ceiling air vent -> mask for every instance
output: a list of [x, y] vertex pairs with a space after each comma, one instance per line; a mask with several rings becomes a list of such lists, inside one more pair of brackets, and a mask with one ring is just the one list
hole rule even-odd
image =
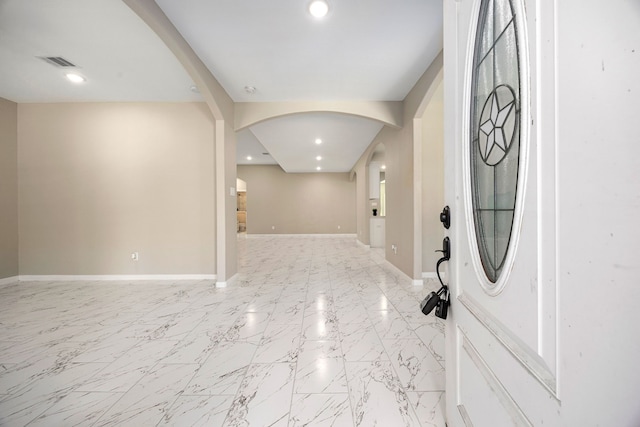
[[38, 57], [41, 59], [57, 67], [67, 68], [71, 67], [75, 67], [77, 66], [66, 59], [62, 57], [56, 56], [52, 56], [50, 57]]

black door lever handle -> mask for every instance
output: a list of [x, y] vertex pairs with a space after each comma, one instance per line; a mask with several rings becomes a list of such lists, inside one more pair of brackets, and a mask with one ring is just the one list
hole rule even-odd
[[440, 250], [436, 250], [435, 252], [440, 252], [443, 254], [442, 259], [444, 261], [448, 261], [450, 258], [450, 241], [449, 237], [445, 237], [442, 244], [444, 249]]
[[437, 261], [436, 268], [437, 277], [441, 284], [441, 288], [436, 292], [432, 292], [420, 303], [421, 310], [423, 314], [427, 315], [436, 308], [436, 316], [443, 319], [447, 318], [449, 303], [449, 292], [448, 287], [442, 280], [440, 273], [440, 265], [444, 262], [450, 260], [451, 250], [451, 246], [449, 237], [444, 237], [442, 245], [442, 250], [436, 250], [436, 252], [442, 252], [443, 256]]

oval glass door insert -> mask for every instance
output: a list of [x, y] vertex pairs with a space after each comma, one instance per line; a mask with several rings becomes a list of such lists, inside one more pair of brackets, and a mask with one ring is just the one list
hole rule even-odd
[[511, 0], [482, 0], [476, 34], [471, 85], [470, 144], [470, 167], [472, 206], [477, 244], [481, 262], [487, 278], [495, 284], [503, 269], [512, 234], [516, 201], [520, 156], [520, 115], [521, 107], [520, 84], [520, 70], [516, 18]]

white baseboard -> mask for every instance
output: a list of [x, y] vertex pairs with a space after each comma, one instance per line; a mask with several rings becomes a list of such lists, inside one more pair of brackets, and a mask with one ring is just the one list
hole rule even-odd
[[225, 288], [234, 284], [237, 280], [238, 274], [237, 276], [237, 273], [230, 278], [226, 281], [219, 281], [215, 283], [215, 287], [218, 288]]
[[356, 241], [358, 245], [368, 249], [370, 249], [370, 245], [366, 244], [365, 244], [358, 239]]
[[25, 282], [28, 281], [135, 281], [144, 280], [167, 281], [192, 280], [216, 280], [216, 275], [183, 274], [171, 275], [144, 275], [139, 275], [23, 275], [19, 276], [19, 281]]
[[9, 277], [1, 279], [0, 280], [0, 286], [11, 284], [19, 281], [19, 276], [12, 276], [14, 277]]
[[424, 284], [423, 283], [422, 279], [413, 279], [404, 272], [397, 267], [388, 260], [384, 258], [385, 265], [391, 269], [398, 274], [409, 280], [411, 280], [413, 286], [421, 286]]
[[246, 233], [246, 238], [264, 238], [268, 237], [271, 238], [275, 237], [296, 238], [300, 237], [303, 238], [313, 238], [311, 237], [320, 238], [324, 238], [322, 237], [331, 238], [356, 238], [357, 236], [355, 233], [351, 234], [298, 234], [250, 234]]
[[[435, 272], [426, 272], [428, 273], [423, 272], [422, 274], [422, 278], [425, 279], [429, 278], [438, 279], [437, 273]], [[447, 275], [447, 271], [441, 271], [440, 274], [442, 280], [446, 281]]]

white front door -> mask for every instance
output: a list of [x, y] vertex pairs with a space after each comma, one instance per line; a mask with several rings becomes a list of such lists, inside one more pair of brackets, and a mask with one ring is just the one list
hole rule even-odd
[[553, 94], [539, 90], [549, 76], [539, 58], [545, 54], [536, 43], [536, 19], [548, 12], [543, 4], [522, 0], [445, 1], [445, 14], [446, 198], [452, 213], [452, 224], [449, 230], [452, 253], [448, 271], [452, 303], [447, 324], [447, 413], [450, 426], [489, 426], [538, 425], [541, 421], [534, 415], [540, 402], [558, 403], [555, 259], [555, 148], [553, 139], [539, 145], [543, 132], [553, 132], [553, 124], [544, 120], [553, 116]]
[[636, 1], [444, 0], [445, 165], [445, 201], [451, 209], [451, 226], [446, 233], [451, 238], [451, 258], [447, 266], [451, 303], [446, 324], [447, 426], [640, 426], [640, 368], [640, 334], [640, 281], [640, 146], [637, 127], [640, 102], [640, 4]]

